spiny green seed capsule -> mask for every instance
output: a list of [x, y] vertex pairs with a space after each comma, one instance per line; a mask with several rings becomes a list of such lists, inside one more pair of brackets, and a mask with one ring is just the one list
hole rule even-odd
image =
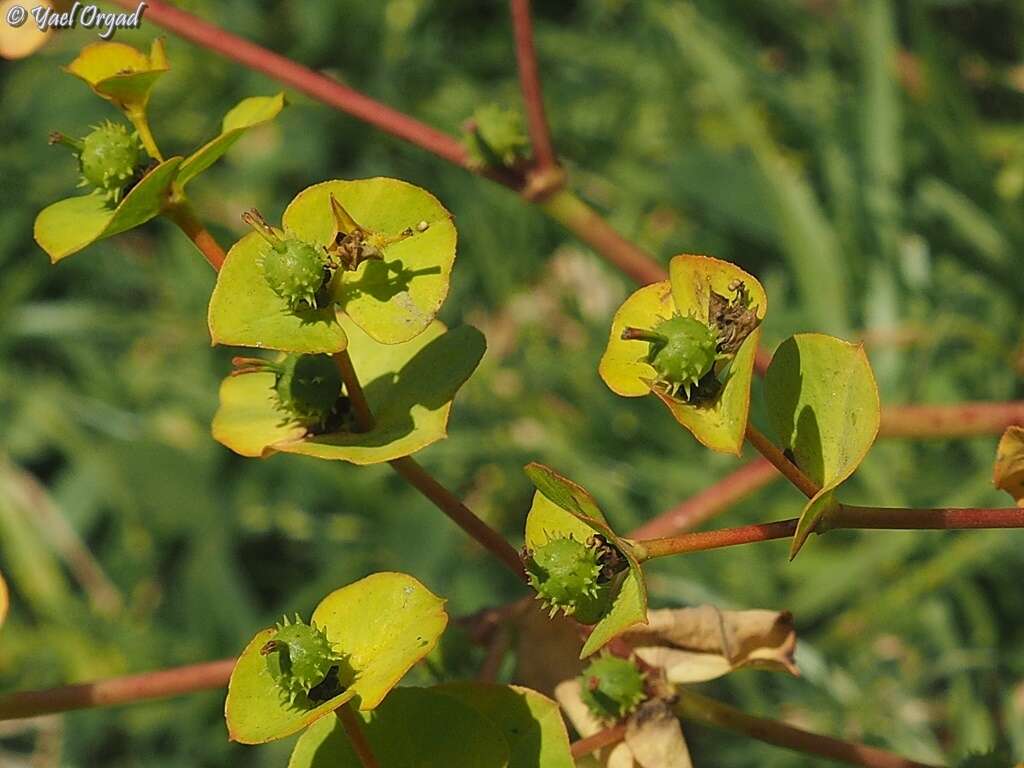
[[284, 300], [292, 312], [317, 308], [317, 295], [329, 278], [329, 262], [327, 252], [320, 246], [311, 244], [289, 235], [282, 236], [270, 227], [257, 210], [253, 209], [243, 214], [243, 220], [253, 228], [270, 246], [259, 255], [259, 264], [268, 285], [274, 293]]
[[143, 149], [137, 133], [131, 132], [124, 125], [107, 121], [96, 127], [83, 140], [73, 139], [58, 133], [51, 134], [50, 144], [60, 143], [72, 148], [77, 154], [82, 175], [80, 186], [91, 186], [103, 192], [109, 202], [116, 205], [120, 200], [126, 187], [136, 176], [144, 163]]
[[709, 326], [691, 317], [675, 316], [661, 322], [652, 330], [628, 328], [623, 331], [622, 338], [629, 340], [642, 340], [650, 343], [647, 361], [658, 373], [658, 381], [668, 386], [670, 394], [676, 395], [680, 389], [690, 399], [691, 389], [713, 368], [717, 354], [717, 341], [715, 333]]
[[605, 721], [618, 721], [632, 712], [647, 698], [644, 675], [632, 661], [611, 655], [602, 655], [590, 663], [583, 671], [579, 679], [581, 686], [581, 698], [591, 712], [599, 719]]
[[235, 358], [233, 375], [257, 372], [273, 372], [276, 377], [274, 389], [280, 410], [284, 411], [293, 420], [310, 428], [323, 427], [338, 405], [342, 387], [340, 371], [331, 356], [324, 354], [312, 355], [290, 355], [280, 362], [271, 361], [258, 358]]
[[571, 538], [552, 538], [545, 544], [526, 554], [524, 564], [532, 586], [536, 590], [538, 599], [542, 600], [552, 616], [559, 610], [585, 624], [595, 623], [608, 612], [611, 605], [610, 585], [602, 582], [603, 573], [599, 550]]
[[277, 634], [262, 647], [260, 653], [266, 657], [267, 668], [288, 703], [293, 704], [301, 697], [309, 697], [312, 691], [326, 682], [330, 674], [337, 675], [337, 667], [344, 659], [334, 651], [325, 631], [314, 624], [306, 624], [297, 613], [293, 622], [286, 615], [276, 626]]

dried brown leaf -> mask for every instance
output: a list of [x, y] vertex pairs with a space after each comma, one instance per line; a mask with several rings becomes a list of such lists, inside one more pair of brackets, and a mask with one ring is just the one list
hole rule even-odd
[[626, 634], [623, 638], [633, 646], [638, 657], [650, 665], [664, 669], [671, 683], [689, 683], [706, 681], [722, 676], [744, 666], [752, 665], [799, 674], [793, 657], [796, 645], [796, 636], [791, 614], [766, 610], [724, 611], [712, 606], [649, 611], [649, 624]]

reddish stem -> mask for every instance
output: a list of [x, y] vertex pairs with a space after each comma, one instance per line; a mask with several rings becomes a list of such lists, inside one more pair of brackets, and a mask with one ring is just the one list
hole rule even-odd
[[167, 206], [163, 211], [183, 232], [197, 247], [215, 271], [219, 271], [226, 257], [225, 252], [195, 214], [188, 203], [182, 200]]
[[[1024, 528], [1024, 509], [1015, 507], [1007, 508], [933, 508], [925, 509], [903, 508], [883, 508], [840, 505], [838, 509], [827, 514], [817, 526], [815, 532], [821, 534], [840, 529], [876, 530], [880, 529], [901, 530], [955, 530], [1013, 528]], [[637, 542], [641, 550], [641, 560], [691, 552], [707, 550], [790, 537], [796, 530], [798, 518], [781, 521], [679, 535]]]
[[72, 710], [130, 703], [150, 699], [156, 699], [205, 690], [222, 688], [227, 684], [236, 659], [215, 661], [73, 685], [41, 690], [16, 692], [0, 697], [0, 720], [24, 718]]
[[676, 710], [680, 717], [742, 734], [751, 738], [788, 749], [822, 757], [826, 759], [866, 768], [935, 768], [926, 764], [911, 760], [890, 752], [863, 744], [848, 742], [799, 729], [778, 721], [750, 715], [723, 703], [697, 694], [686, 688], [681, 688]]
[[350, 356], [346, 350], [334, 354], [334, 358], [344, 383], [346, 392], [352, 405], [357, 425], [362, 432], [370, 432], [374, 426], [374, 418]]
[[527, 578], [519, 554], [507, 540], [478, 517], [456, 496], [443, 486], [427, 472], [413, 459], [407, 456], [389, 462], [396, 472], [414, 487], [482, 546], [493, 554], [519, 578], [525, 582]]
[[625, 737], [627, 725], [623, 723], [600, 731], [588, 737], [573, 742], [571, 746], [571, 754], [574, 759], [578, 759], [605, 747], [621, 742]]
[[820, 491], [820, 487], [808, 477], [792, 462], [762, 433], [748, 421], [746, 429], [746, 438], [762, 455], [778, 469], [780, 473], [810, 499]]
[[352, 708], [350, 704], [346, 703], [335, 710], [335, 714], [342, 725], [363, 768], [381, 768], [366, 737], [361, 719]]
[[[351, 88], [188, 13], [159, 0], [149, 0], [144, 18], [196, 44], [265, 74], [314, 98], [351, 115], [385, 132], [405, 140], [454, 164], [466, 167], [465, 151], [456, 139], [399, 111], [391, 108]], [[117, 4], [130, 10], [138, 6], [135, 0], [113, 0]]]
[[645, 560], [672, 555], [720, 548], [758, 542], [792, 537], [796, 530], [798, 519], [792, 519], [703, 532], [687, 533], [669, 537], [640, 541], [639, 543], [645, 551]]
[[974, 402], [945, 405], [916, 405], [887, 407], [882, 410], [880, 435], [891, 437], [937, 438], [966, 437], [980, 435], [999, 434], [1011, 425], [1024, 425], [1024, 401], [1005, 402]]
[[555, 167], [557, 163], [552, 140], [544, 109], [543, 97], [533, 36], [530, 0], [509, 0], [514, 33], [516, 56], [528, 130], [532, 146], [535, 171], [545, 172]]
[[900, 530], [923, 529], [955, 529], [960, 530], [979, 529], [1024, 528], [1024, 508], [1013, 507], [1007, 508], [884, 508], [847, 505], [841, 505], [838, 509], [826, 516], [818, 527], [819, 534], [837, 528], [860, 529], [885, 529]]

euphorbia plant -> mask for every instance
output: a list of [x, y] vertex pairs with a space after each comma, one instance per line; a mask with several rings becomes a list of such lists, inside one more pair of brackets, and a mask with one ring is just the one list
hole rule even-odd
[[[543, 119], [526, 2], [512, 0], [532, 156], [513, 113], [485, 109], [467, 127], [467, 150], [400, 120], [398, 133], [524, 193], [631, 274], [655, 278], [631, 296], [615, 315], [599, 374], [613, 391], [629, 398], [653, 393], [676, 421], [712, 450], [737, 455], [746, 439], [809, 499], [794, 519], [716, 531], [650, 538], [620, 535], [587, 490], [547, 466], [531, 462], [526, 472], [536, 487], [521, 553], [409, 457], [445, 437], [453, 398], [484, 355], [484, 337], [468, 325], [449, 330], [436, 317], [447, 295], [457, 240], [452, 216], [429, 192], [397, 179], [328, 180], [299, 191], [276, 227], [253, 208], [238, 214], [251, 231], [224, 253], [186, 202], [185, 186], [249, 128], [276, 116], [283, 97], [247, 99], [226, 116], [220, 136], [187, 158], [163, 158], [148, 123], [149, 89], [169, 66], [159, 41], [148, 55], [116, 43], [92, 45], [68, 68], [123, 112], [132, 125], [103, 124], [82, 139], [56, 137], [74, 150], [90, 194], [53, 204], [38, 216], [35, 236], [54, 261], [163, 213], [177, 223], [219, 273], [208, 310], [213, 343], [273, 351], [238, 356], [222, 387], [212, 437], [244, 457], [266, 457], [282, 452], [359, 464], [388, 463], [536, 592], [551, 621], [560, 621], [585, 666], [566, 672], [554, 692], [581, 739], [572, 748], [558, 706], [542, 692], [518, 686], [464, 682], [424, 688], [396, 687], [408, 670], [429, 654], [449, 622], [442, 600], [410, 575], [377, 573], [329, 594], [306, 619], [303, 605], [255, 635], [232, 666], [225, 713], [229, 737], [245, 743], [263, 743], [302, 731], [289, 765], [566, 766], [598, 749], [607, 765], [691, 765], [677, 716], [700, 720], [798, 750], [868, 766], [921, 765], [862, 745], [851, 745], [746, 715], [682, 687], [752, 664], [793, 672], [794, 637], [787, 613], [650, 612], [643, 563], [658, 557], [787, 537], [794, 556], [810, 536], [839, 528], [1022, 527], [1021, 509], [888, 509], [842, 504], [837, 489], [855, 472], [881, 429], [877, 386], [862, 347], [820, 334], [797, 334], [778, 347], [765, 374], [764, 399], [774, 441], [750, 423], [751, 390], [768, 299], [759, 281], [738, 266], [708, 256], [680, 255], [671, 260], [668, 276], [567, 192]], [[0, 700], [0, 715], [19, 716], [68, 708], [66, 693], [42, 692]], [[1019, 500], [1019, 435], [1011, 430], [1001, 443], [995, 481]], [[299, 67], [278, 67], [281, 80], [340, 104], [347, 90]], [[198, 39], [203, 28], [184, 13], [155, 4], [155, 18]], [[255, 61], [253, 46], [230, 46], [230, 35], [204, 36], [209, 46]], [[485, 675], [497, 676], [504, 650], [495, 642]], [[223, 683], [223, 664], [191, 687]], [[512, 625], [523, 609], [516, 605], [494, 621]], [[123, 684], [119, 701], [141, 699]]]

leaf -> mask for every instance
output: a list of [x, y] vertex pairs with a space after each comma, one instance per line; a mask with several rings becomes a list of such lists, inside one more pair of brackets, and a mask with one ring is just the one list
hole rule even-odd
[[702, 682], [714, 679], [749, 665], [779, 670], [799, 675], [794, 659], [796, 636], [791, 613], [763, 610], [731, 611], [705, 605], [692, 608], [653, 610], [648, 613], [648, 626], [637, 628], [624, 636], [624, 640], [634, 647], [635, 654], [649, 665], [664, 669], [669, 682], [680, 684]]
[[272, 373], [250, 373], [224, 379], [220, 392], [220, 406], [214, 417], [212, 431], [215, 439], [243, 456], [267, 456], [277, 451], [362, 464], [380, 463], [411, 454], [444, 438], [454, 395], [477, 367], [487, 345], [481, 333], [469, 325], [447, 331], [441, 321], [434, 321], [426, 331], [410, 341], [393, 345], [381, 345], [362, 332], [350, 318], [340, 317], [340, 323], [349, 338], [348, 351], [374, 417], [374, 428], [367, 432], [350, 432], [305, 436], [302, 429], [283, 422], [273, 391], [275, 379]]
[[345, 349], [349, 341], [339, 322], [333, 306], [292, 313], [285, 301], [272, 291], [264, 277], [258, 262], [267, 243], [254, 231], [245, 236], [231, 247], [217, 278], [208, 309], [208, 322], [212, 343], [217, 344], [272, 349], [298, 353], [335, 353]]
[[433, 690], [453, 697], [482, 715], [503, 731], [510, 750], [509, 768], [574, 768], [569, 739], [557, 703], [537, 692], [524, 687], [468, 682], [440, 686]]
[[628, 297], [614, 315], [607, 347], [599, 363], [599, 374], [608, 387], [617, 394], [627, 397], [637, 397], [651, 394], [650, 382], [656, 377], [655, 369], [646, 362], [648, 346], [644, 342], [628, 341], [621, 339], [622, 332], [629, 327], [652, 328], [662, 321], [673, 316], [676, 312], [670, 281], [664, 280], [641, 288]]
[[[434, 689], [416, 688], [400, 688], [393, 691], [371, 717], [365, 717], [364, 734], [381, 768], [503, 768], [509, 765], [509, 748], [499, 728], [488, 719], [454, 697]], [[307, 730], [298, 741], [288, 764], [288, 768], [362, 768], [362, 764], [352, 748], [343, 727], [336, 717], [324, 718]]]
[[182, 158], [174, 157], [161, 163], [151, 170], [129, 191], [115, 208], [108, 207], [102, 194], [96, 193], [62, 200], [47, 207], [37, 216], [34, 226], [34, 238], [55, 263], [98, 241], [123, 232], [145, 223], [159, 214]]
[[66, 67], [66, 71], [85, 81], [98, 95], [111, 101], [123, 110], [140, 112], [145, 109], [152, 88], [159, 77], [169, 69], [162, 39], [158, 38], [153, 41], [149, 55], [125, 44], [116, 42], [98, 42], [86, 46], [75, 60]]
[[[607, 523], [595, 500], [586, 490], [544, 465], [531, 462], [524, 471], [538, 489], [526, 523], [526, 548], [535, 548], [551, 538], [571, 536], [583, 542], [595, 533], [600, 533], [625, 556], [629, 566], [616, 595], [611, 609], [593, 628], [580, 654], [580, 659], [595, 652], [613, 638], [635, 624], [646, 622], [647, 608], [646, 586], [640, 566], [633, 552], [632, 544], [615, 533]], [[560, 515], [559, 510], [568, 514]]]
[[1010, 426], [1004, 433], [999, 441], [993, 479], [995, 486], [1011, 495], [1019, 507], [1024, 507], [1024, 427], [1016, 426]]
[[[331, 288], [333, 299], [362, 329], [379, 342], [390, 344], [409, 340], [429, 326], [446, 298], [456, 250], [457, 233], [450, 214], [432, 194], [418, 187], [396, 179], [378, 177], [359, 180], [333, 180], [314, 185], [300, 192], [285, 210], [282, 219], [284, 228], [307, 242], [327, 245], [335, 234], [335, 222], [330, 201], [332, 195], [361, 227], [370, 232], [395, 237], [410, 229], [413, 234], [383, 248], [383, 260], [366, 260], [353, 272], [337, 272]], [[427, 225], [424, 231], [417, 230], [423, 223]]]
[[715, 367], [723, 387], [717, 397], [707, 403], [695, 404], [678, 401], [650, 385], [656, 377], [655, 369], [646, 362], [650, 344], [643, 341], [622, 339], [622, 331], [629, 327], [649, 329], [676, 315], [689, 316], [708, 323], [711, 291], [726, 297], [731, 297], [730, 284], [738, 280], [745, 285], [758, 318], [763, 320], [767, 307], [767, 297], [759, 281], [735, 265], [706, 256], [684, 254], [674, 257], [670, 264], [670, 279], [646, 286], [633, 293], [615, 314], [607, 346], [599, 365], [599, 373], [607, 385], [618, 394], [629, 397], [653, 394], [663, 402], [678, 422], [687, 429], [705, 446], [715, 451], [740, 454], [747, 422], [754, 360], [760, 335], [760, 326], [751, 331], [728, 364], [720, 364]]
[[624, 742], [633, 754], [634, 761], [642, 768], [694, 768], [682, 731], [680, 722], [666, 702], [661, 699], [653, 699], [646, 702], [628, 719]]
[[[679, 721], [665, 700], [652, 697], [627, 719], [624, 741], [599, 751], [601, 764], [609, 768], [692, 768], [692, 763]], [[581, 737], [585, 738], [599, 732], [609, 726], [593, 715], [582, 700], [580, 683], [577, 678], [560, 683], [555, 694], [567, 717]]]
[[232, 147], [246, 130], [274, 119], [285, 106], [284, 92], [270, 97], [252, 97], [243, 100], [228, 112], [223, 120], [221, 133], [216, 137], [187, 157], [181, 165], [176, 181], [177, 186], [182, 189], [195, 177], [207, 169]]
[[335, 649], [343, 654], [352, 672], [350, 684], [343, 693], [311, 709], [289, 706], [283, 702], [260, 650], [276, 631], [272, 628], [260, 631], [243, 651], [232, 673], [225, 710], [230, 739], [244, 743], [255, 744], [283, 738], [309, 725], [351, 699], [362, 711], [375, 708], [413, 665], [431, 651], [447, 624], [444, 602], [412, 577], [399, 573], [385, 572], [375, 574], [335, 591], [323, 599], [312, 614], [311, 621], [324, 630]]
[[790, 550], [794, 558], [819, 521], [838, 504], [831, 492], [852, 475], [863, 460], [878, 434], [880, 419], [879, 394], [872, 370], [862, 345], [856, 345], [822, 334], [799, 334], [788, 339], [777, 349], [765, 377], [765, 388], [768, 410], [784, 448], [791, 452], [800, 468], [821, 487], [821, 491], [806, 505]]

